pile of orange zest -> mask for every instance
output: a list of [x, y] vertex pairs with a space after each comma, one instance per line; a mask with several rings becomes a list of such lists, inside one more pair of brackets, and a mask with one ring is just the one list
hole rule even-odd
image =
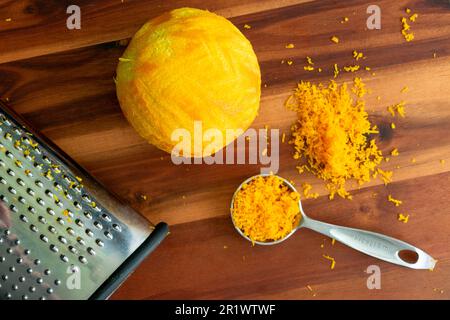
[[401, 213], [398, 216], [398, 221], [400, 221], [404, 223], [407, 223], [409, 219], [409, 215], [405, 215]]
[[287, 49], [290, 49], [295, 48], [295, 45], [292, 43], [288, 44], [284, 47]]
[[232, 211], [232, 217], [235, 224], [245, 235], [253, 241], [269, 241], [281, 239], [288, 235], [299, 222], [300, 216], [298, 203], [300, 198], [300, 194], [289, 189], [282, 179], [275, 176], [259, 176], [242, 186], [242, 187], [235, 196]]
[[308, 183], [303, 183], [302, 186], [303, 191], [303, 195], [304, 195], [306, 199], [315, 199], [319, 197], [319, 194], [317, 193], [313, 193], [309, 192], [312, 190], [312, 185]]
[[393, 156], [398, 156], [399, 154], [398, 149], [396, 148], [394, 148], [391, 152], [390, 154]]
[[357, 60], [364, 58], [365, 58], [362, 52], [357, 52], [359, 51], [354, 50], [352, 53], [354, 59]]
[[402, 201], [400, 200], [394, 199], [389, 193], [388, 197], [388, 201], [393, 203], [396, 207], [400, 206], [402, 203]]
[[400, 103], [393, 105], [387, 107], [388, 112], [393, 116], [397, 115], [396, 114], [396, 113], [401, 117], [405, 117], [405, 102], [400, 102]]
[[360, 68], [360, 66], [358, 65], [355, 65], [351, 66], [345, 66], [343, 67], [344, 71], [349, 72], [355, 72], [359, 70]]
[[[294, 146], [294, 159], [300, 159], [304, 157], [308, 171], [327, 182], [326, 186], [330, 193], [331, 200], [336, 194], [344, 198], [352, 199], [350, 195], [346, 190], [345, 185], [347, 180], [353, 179], [362, 184], [371, 180], [371, 175], [375, 172], [383, 157], [374, 140], [367, 136], [371, 133], [377, 132], [376, 127], [369, 122], [364, 101], [360, 99], [354, 100], [351, 93], [346, 84], [339, 85], [332, 80], [328, 86], [312, 84], [308, 82], [300, 82], [293, 95], [289, 97], [285, 104], [288, 109], [297, 112], [298, 120], [291, 128], [292, 134], [292, 140], [288, 142]], [[306, 167], [299, 166], [302, 170]]]
[[334, 269], [335, 267], [335, 265], [336, 263], [334, 258], [328, 255], [323, 255], [324, 258], [331, 261], [330, 269]]
[[331, 41], [337, 44], [338, 42], [339, 44], [339, 38], [336, 36], [332, 36], [331, 39]]

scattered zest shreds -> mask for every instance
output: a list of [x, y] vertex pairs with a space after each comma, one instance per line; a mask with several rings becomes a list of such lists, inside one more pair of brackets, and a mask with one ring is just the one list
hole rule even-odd
[[399, 154], [399, 152], [397, 148], [394, 148], [391, 152], [390, 154], [393, 156], [398, 156]]
[[345, 66], [343, 67], [344, 71], [349, 72], [355, 72], [359, 70], [360, 68], [360, 66], [358, 65], [355, 65], [351, 66]]
[[407, 223], [409, 220], [409, 215], [405, 215], [401, 213], [398, 216], [398, 221], [400, 221], [404, 223]]
[[[350, 194], [346, 190], [345, 185], [347, 180], [354, 179], [360, 184], [370, 181], [383, 157], [374, 140], [369, 138], [369, 134], [377, 132], [376, 126], [372, 126], [368, 119], [368, 115], [365, 109], [365, 102], [359, 99], [354, 102], [346, 84], [338, 85], [332, 80], [328, 86], [312, 84], [308, 82], [300, 82], [295, 92], [286, 102], [286, 108], [297, 112], [298, 120], [291, 128], [292, 134], [292, 139], [289, 143], [294, 145], [294, 159], [305, 158], [307, 164], [298, 166], [299, 171], [306, 169], [327, 182], [326, 186], [330, 193], [330, 199], [334, 199], [335, 193], [344, 198], [351, 199]], [[393, 173], [383, 172], [383, 182], [389, 180]], [[360, 88], [353, 89], [358, 93], [364, 85], [359, 79], [357, 83]]]
[[315, 199], [319, 197], [319, 194], [317, 193], [313, 193], [309, 192], [312, 190], [312, 185], [311, 185], [308, 183], [303, 183], [302, 185], [303, 193], [306, 199]]
[[[402, 28], [401, 32], [406, 41], [409, 42], [413, 40], [414, 38], [414, 33], [411, 31], [410, 26], [408, 22], [409, 21], [414, 23], [417, 19], [419, 14], [415, 13], [408, 18], [404, 17], [401, 18]], [[411, 11], [408, 7], [406, 10], [407, 15], [408, 14], [412, 12]]]
[[331, 261], [330, 268], [331, 269], [333, 270], [335, 267], [335, 265], [336, 263], [334, 258], [328, 255], [323, 255], [324, 258], [330, 261]]
[[401, 117], [405, 117], [405, 102], [400, 102], [400, 103], [393, 105], [387, 107], [388, 112], [394, 117], [396, 114], [396, 113]]
[[292, 43], [288, 44], [284, 47], [287, 49], [291, 49], [295, 47], [296, 46]]
[[360, 59], [365, 58], [362, 52], [357, 52], [359, 51], [354, 50], [352, 53], [354, 59], [358, 61]]
[[332, 36], [331, 39], [331, 41], [337, 44], [338, 42], [339, 44], [339, 38], [336, 36]]
[[254, 179], [242, 187], [235, 197], [232, 210], [232, 215], [235, 225], [247, 236], [253, 241], [269, 241], [281, 239], [291, 232], [298, 223], [300, 218], [298, 203], [300, 199], [300, 194], [292, 191], [287, 187], [281, 179], [275, 176], [259, 176]]
[[393, 203], [396, 207], [401, 205], [402, 203], [402, 201], [400, 200], [394, 199], [389, 193], [388, 197], [388, 201]]
[[337, 78], [338, 74], [339, 76], [340, 69], [339, 69], [337, 64], [334, 64], [333, 68], [334, 74], [334, 78]]
[[245, 24], [244, 27], [246, 29], [251, 29], [251, 26], [247, 24]]

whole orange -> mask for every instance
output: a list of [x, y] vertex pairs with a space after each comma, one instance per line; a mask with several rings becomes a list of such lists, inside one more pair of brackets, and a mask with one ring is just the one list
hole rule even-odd
[[[259, 65], [251, 44], [241, 32], [229, 21], [225, 18], [207, 11], [190, 8], [179, 8], [148, 21], [134, 36], [120, 60], [117, 69], [116, 90], [121, 107], [129, 122], [142, 137], [157, 147], [170, 153], [177, 144], [172, 135], [176, 129], [185, 129], [191, 133], [191, 149], [186, 156], [203, 157], [219, 150], [235, 139], [226, 135], [226, 130], [247, 129], [256, 117], [259, 110], [261, 78]], [[201, 121], [203, 131], [214, 128], [223, 134], [223, 139], [211, 139], [215, 141], [194, 140], [194, 121]], [[208, 144], [215, 147], [205, 149]]]

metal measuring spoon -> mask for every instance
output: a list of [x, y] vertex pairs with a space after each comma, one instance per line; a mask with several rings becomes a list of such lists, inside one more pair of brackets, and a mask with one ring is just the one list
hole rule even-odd
[[[299, 201], [299, 211], [301, 215], [301, 219], [296, 227], [288, 234], [284, 238], [274, 241], [260, 242], [262, 241], [253, 241], [242, 232], [236, 225], [233, 219], [233, 208], [235, 196], [241, 189], [243, 185], [260, 176], [270, 176], [267, 174], [263, 174], [253, 176], [244, 181], [237, 189], [234, 194], [231, 203], [231, 217], [234, 225], [239, 234], [248, 240], [260, 245], [272, 245], [280, 243], [288, 238], [301, 228], [308, 228], [332, 238], [354, 249], [379, 259], [392, 263], [415, 269], [433, 269], [437, 261], [423, 251], [403, 241], [377, 233], [358, 229], [334, 225], [309, 218], [304, 212], [302, 208], [301, 201]], [[294, 186], [284, 178], [277, 176], [293, 191], [297, 192]]]

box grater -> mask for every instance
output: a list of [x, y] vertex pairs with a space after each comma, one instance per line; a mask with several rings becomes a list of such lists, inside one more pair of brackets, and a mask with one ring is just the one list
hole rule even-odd
[[168, 227], [164, 222], [154, 226], [139, 214], [123, 204], [113, 195], [109, 193], [83, 169], [49, 141], [33, 132], [21, 118], [0, 101], [0, 299], [106, 299], [116, 289], [137, 266], [161, 241], [168, 234]]

